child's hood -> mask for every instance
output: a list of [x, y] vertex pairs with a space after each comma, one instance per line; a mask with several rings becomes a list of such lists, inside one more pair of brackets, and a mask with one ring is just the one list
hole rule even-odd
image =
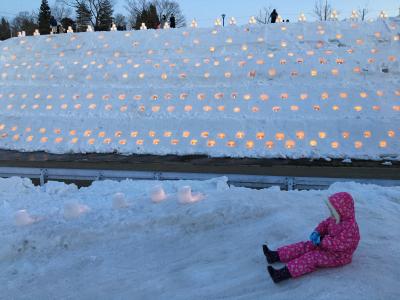
[[336, 211], [340, 217], [340, 221], [343, 221], [356, 218], [355, 217], [355, 215], [354, 202], [352, 197], [349, 193], [345, 192], [339, 192], [341, 193], [336, 193], [329, 197], [329, 202]]

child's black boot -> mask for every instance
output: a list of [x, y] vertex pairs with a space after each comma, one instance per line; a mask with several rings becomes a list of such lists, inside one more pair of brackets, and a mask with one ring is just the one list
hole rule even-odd
[[286, 265], [284, 268], [276, 270], [272, 266], [268, 266], [268, 271], [274, 283], [278, 283], [282, 281], [286, 280], [292, 277]]
[[271, 251], [268, 247], [268, 246], [264, 244], [263, 247], [263, 251], [268, 263], [271, 264], [278, 262], [280, 262], [280, 259], [277, 251]]

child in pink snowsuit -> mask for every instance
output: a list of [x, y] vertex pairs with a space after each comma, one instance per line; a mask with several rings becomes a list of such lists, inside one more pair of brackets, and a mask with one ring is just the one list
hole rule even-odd
[[331, 212], [332, 216], [320, 223], [310, 237], [310, 241], [297, 243], [279, 248], [276, 252], [268, 249], [267, 245], [263, 245], [263, 250], [269, 264], [280, 262], [288, 264], [284, 268], [277, 270], [268, 265], [268, 270], [274, 282], [276, 283], [289, 278], [295, 278], [314, 271], [320, 267], [336, 267], [348, 264], [352, 261], [352, 256], [358, 245], [360, 238], [359, 229], [355, 217], [354, 201], [349, 193], [341, 192], [330, 196], [326, 202]]

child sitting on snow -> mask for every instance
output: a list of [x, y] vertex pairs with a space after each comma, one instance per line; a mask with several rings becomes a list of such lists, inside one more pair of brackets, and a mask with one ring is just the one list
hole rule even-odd
[[310, 241], [298, 243], [279, 248], [276, 252], [269, 250], [267, 245], [263, 245], [263, 251], [269, 264], [277, 262], [288, 263], [283, 269], [275, 269], [271, 266], [268, 266], [268, 272], [275, 283], [291, 278], [295, 278], [314, 271], [319, 267], [336, 267], [345, 265], [352, 261], [352, 256], [358, 245], [360, 238], [359, 229], [355, 217], [354, 201], [349, 193], [341, 192], [330, 196], [326, 203], [331, 212], [332, 216], [319, 224], [310, 237]]

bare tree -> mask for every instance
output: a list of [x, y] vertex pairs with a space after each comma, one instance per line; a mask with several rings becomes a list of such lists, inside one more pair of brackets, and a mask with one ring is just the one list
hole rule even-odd
[[128, 21], [131, 27], [134, 28], [136, 23], [137, 18], [139, 17], [144, 10], [148, 10], [152, 3], [156, 8], [160, 21], [165, 14], [168, 21], [172, 14], [175, 15], [176, 27], [182, 27], [186, 26], [186, 21], [184, 16], [180, 8], [179, 3], [173, 0], [126, 0], [126, 4], [125, 7], [128, 12]]
[[126, 17], [124, 15], [120, 14], [116, 14], [114, 17], [114, 22], [116, 26], [118, 31], [121, 31], [126, 30], [127, 26], [127, 24]]
[[137, 18], [141, 15], [142, 11], [148, 9], [148, 5], [147, 0], [126, 0], [125, 10], [126, 9], [128, 13], [128, 23], [131, 28], [134, 28], [136, 23]]
[[315, 3], [314, 9], [314, 13], [320, 21], [327, 21], [329, 18], [333, 10], [331, 4], [327, 1], [329, 0], [317, 0]]
[[178, 3], [179, 2], [168, 0], [155, 0], [154, 3], [157, 9], [158, 14], [160, 19], [160, 21], [165, 14], [166, 17], [168, 21], [172, 14], [175, 16], [175, 20], [177, 28], [186, 26], [186, 21], [184, 16]]
[[[91, 23], [94, 28], [99, 28], [101, 25], [101, 20], [106, 1], [104, 0], [61, 0], [61, 2], [68, 6], [74, 8], [76, 11], [82, 4], [86, 5], [87, 8], [91, 15]], [[113, 0], [109, 2], [113, 5], [114, 5], [114, 1]]]
[[260, 10], [258, 16], [256, 18], [257, 22], [261, 24], [266, 24], [270, 23], [270, 16], [273, 9], [269, 6], [270, 7], [265, 7], [261, 9]]
[[55, 19], [59, 22], [65, 18], [71, 18], [73, 11], [71, 7], [66, 5], [65, 4], [62, 0], [57, 0], [51, 8], [51, 12]]
[[28, 35], [32, 35], [34, 31], [38, 28], [37, 17], [33, 12], [31, 13], [24, 11], [26, 12], [20, 12], [12, 21], [11, 23], [12, 35], [16, 37], [18, 32], [25, 31], [27, 36]]

